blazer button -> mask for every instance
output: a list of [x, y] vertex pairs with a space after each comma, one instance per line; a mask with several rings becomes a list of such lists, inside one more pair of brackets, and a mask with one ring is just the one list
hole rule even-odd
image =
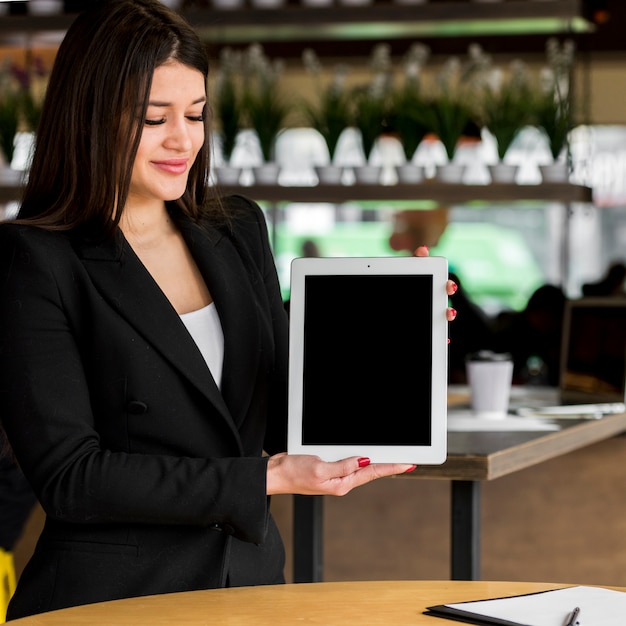
[[213, 530], [219, 532], [223, 532], [228, 535], [234, 535], [234, 527], [229, 524], [225, 524], [213, 523], [209, 525], [210, 530]]
[[140, 415], [145, 414], [148, 410], [148, 406], [144, 402], [132, 400], [127, 405], [127, 412], [132, 415]]

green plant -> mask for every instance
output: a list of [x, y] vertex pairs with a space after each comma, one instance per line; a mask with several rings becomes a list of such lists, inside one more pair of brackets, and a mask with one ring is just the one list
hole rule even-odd
[[389, 130], [396, 134], [401, 144], [406, 161], [410, 162], [422, 140], [431, 129], [428, 122], [427, 103], [422, 93], [420, 78], [421, 69], [430, 53], [429, 49], [425, 46], [420, 44], [413, 44], [403, 59], [403, 70], [404, 80], [403, 84], [392, 91], [387, 121]]
[[29, 91], [24, 93], [22, 99], [21, 106], [25, 124], [28, 129], [33, 132], [37, 130], [41, 113], [42, 106], [40, 100]]
[[14, 140], [18, 129], [20, 110], [20, 98], [18, 94], [8, 91], [0, 95], [0, 149], [5, 158], [7, 163], [10, 164], [13, 158], [14, 152]]
[[48, 73], [40, 57], [34, 57], [28, 67], [21, 67], [15, 64], [9, 66], [7, 79], [13, 84], [13, 89], [18, 93], [20, 113], [20, 121], [24, 131], [36, 132], [39, 122], [47, 81]]
[[12, 162], [15, 146], [15, 136], [20, 130], [35, 132], [38, 125], [47, 77], [43, 64], [39, 58], [34, 58], [29, 69], [21, 68], [7, 59], [0, 66], [0, 148], [8, 163]]
[[290, 112], [291, 108], [280, 89], [280, 81], [283, 71], [283, 63], [279, 60], [270, 61], [259, 44], [252, 44], [246, 51], [243, 58], [243, 114], [249, 126], [256, 131], [264, 161], [269, 162], [274, 159], [275, 142], [280, 132], [284, 127]]
[[508, 75], [504, 78], [501, 71], [496, 70], [491, 73], [490, 78], [484, 85], [481, 94], [479, 106], [479, 114], [480, 122], [489, 130], [496, 140], [497, 151], [499, 159], [503, 160], [510, 147], [522, 128], [532, 123], [532, 91], [528, 69], [523, 62], [516, 60], [511, 63]]
[[353, 109], [353, 124], [360, 132], [364, 157], [368, 161], [376, 141], [381, 134], [386, 130], [387, 118], [389, 111], [389, 96], [391, 89], [391, 66], [390, 49], [387, 44], [379, 44], [374, 47], [370, 59], [371, 78], [368, 83], [357, 85], [351, 89], [351, 97]]
[[9, 166], [13, 158], [14, 150], [14, 139], [18, 129], [20, 117], [20, 95], [19, 84], [15, 79], [13, 71], [13, 65], [6, 59], [0, 66], [0, 150], [4, 156]]
[[308, 124], [322, 135], [328, 149], [330, 162], [334, 161], [337, 146], [342, 133], [351, 123], [352, 117], [350, 104], [351, 100], [345, 88], [345, 79], [349, 68], [345, 65], [338, 65], [335, 69], [331, 82], [328, 86], [324, 87], [321, 82], [321, 72], [322, 68], [316, 53], [309, 48], [303, 51], [303, 63], [306, 69], [315, 79], [315, 92], [320, 95], [317, 104], [313, 105], [309, 102], [303, 102], [304, 115]]
[[451, 57], [447, 59], [441, 71], [436, 77], [435, 85], [428, 99], [426, 114], [429, 126], [442, 143], [449, 161], [453, 160], [459, 142], [465, 131], [477, 117], [477, 104], [478, 98], [474, 78], [488, 65], [489, 60], [476, 43], [469, 47], [469, 59], [463, 66], [458, 57]]
[[241, 129], [242, 117], [242, 100], [237, 80], [241, 70], [241, 55], [227, 46], [220, 53], [220, 62], [215, 84], [215, 111], [220, 133], [222, 155], [225, 162], [229, 163], [236, 144], [237, 137]]
[[396, 133], [402, 147], [403, 153], [407, 162], [411, 161], [418, 147], [426, 135], [431, 131], [428, 110], [427, 102], [417, 94], [406, 88], [393, 94], [390, 106], [390, 112], [388, 118], [388, 126], [390, 131]]
[[361, 137], [363, 153], [366, 161], [369, 161], [370, 156], [377, 139], [382, 134], [385, 129], [385, 122], [387, 111], [386, 101], [382, 98], [373, 97], [367, 87], [355, 87], [352, 93], [352, 100], [354, 109], [353, 118], [355, 127], [359, 130]]
[[543, 93], [537, 95], [532, 107], [535, 123], [546, 136], [550, 152], [553, 159], [557, 160], [566, 147], [567, 149], [569, 133], [572, 127], [570, 104], [567, 98], [563, 98], [559, 93]]
[[459, 141], [472, 118], [471, 108], [459, 97], [454, 97], [449, 94], [442, 94], [441, 96], [432, 98], [428, 103], [426, 114], [429, 126], [437, 136], [442, 143], [449, 161], [453, 161]]
[[554, 160], [557, 160], [564, 150], [568, 149], [569, 133], [573, 126], [570, 87], [570, 75], [574, 57], [574, 43], [570, 40], [566, 40], [561, 47], [555, 38], [550, 38], [546, 45], [548, 64], [541, 72], [539, 89], [532, 103], [532, 112], [536, 126], [540, 128], [547, 138], [550, 152]]

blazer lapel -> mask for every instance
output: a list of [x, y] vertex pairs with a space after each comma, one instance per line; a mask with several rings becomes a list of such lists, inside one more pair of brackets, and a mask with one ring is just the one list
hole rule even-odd
[[[214, 381], [204, 360], [177, 313], [125, 239], [119, 230], [115, 237], [98, 245], [82, 243], [77, 246], [77, 251], [95, 286], [114, 309], [123, 317], [183, 375], [216, 407], [237, 435], [236, 429], [228, 407]], [[212, 246], [205, 236], [204, 247]]]
[[248, 279], [249, 273], [231, 239], [218, 231], [201, 228], [186, 218], [181, 218], [178, 223], [182, 233], [213, 297], [220, 319], [224, 336], [225, 355], [222, 379], [222, 395], [237, 426], [240, 426], [246, 415], [252, 398], [254, 383], [257, 376], [261, 344], [259, 327], [258, 307], [254, 295], [254, 287]]

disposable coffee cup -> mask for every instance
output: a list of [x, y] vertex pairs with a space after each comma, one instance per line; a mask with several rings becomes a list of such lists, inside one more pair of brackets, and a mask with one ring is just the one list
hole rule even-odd
[[478, 418], [499, 419], [506, 417], [508, 411], [513, 372], [513, 361], [510, 353], [497, 353], [486, 350], [468, 355], [466, 362], [466, 372], [470, 393], [472, 413]]

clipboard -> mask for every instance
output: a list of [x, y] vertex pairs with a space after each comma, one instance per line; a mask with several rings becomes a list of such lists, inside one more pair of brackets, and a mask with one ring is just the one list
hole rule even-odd
[[572, 586], [546, 591], [508, 597], [447, 604], [428, 607], [424, 614], [481, 626], [563, 626], [575, 607], [580, 607], [578, 622], [580, 626], [624, 626], [626, 622], [626, 592], [601, 587], [581, 586]]

